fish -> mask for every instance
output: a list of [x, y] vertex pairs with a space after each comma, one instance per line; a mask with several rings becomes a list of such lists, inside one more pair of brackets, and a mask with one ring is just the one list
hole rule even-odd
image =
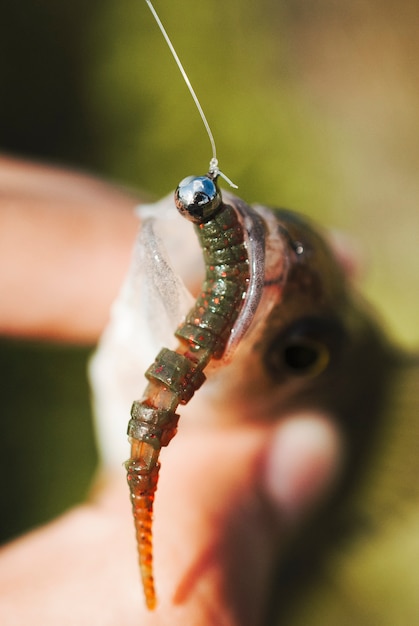
[[[317, 410], [336, 416], [345, 445], [345, 457], [339, 485], [329, 506], [288, 545], [278, 575], [268, 623], [325, 624], [328, 618], [327, 598], [343, 607], [332, 623], [385, 623], [368, 601], [371, 594], [360, 593], [345, 611], [345, 595], [357, 586], [356, 575], [345, 579], [347, 561], [339, 556], [343, 551], [361, 555], [369, 532], [376, 539], [388, 530], [400, 504], [401, 455], [408, 474], [417, 468], [417, 452], [412, 438], [405, 443], [398, 427], [393, 431], [386, 416], [396, 378], [395, 369], [406, 361], [386, 338], [348, 279], [346, 271], [323, 236], [308, 220], [287, 210], [248, 204], [232, 194], [219, 192], [218, 177], [236, 187], [219, 168], [214, 138], [197, 96], [170, 39], [151, 1], [146, 1], [194, 101], [213, 149], [208, 174], [182, 180], [173, 197], [151, 208], [151, 216], [142, 212], [143, 226], [132, 267], [92, 366], [93, 380], [118, 356], [118, 367], [125, 354], [127, 380], [133, 381], [140, 369], [135, 350], [145, 354], [143, 342], [148, 334], [167, 338], [145, 373], [148, 383], [142, 396], [132, 404], [128, 433], [132, 454], [125, 463], [134, 519], [141, 576], [147, 609], [153, 610], [157, 603], [153, 567], [153, 507], [160, 468], [159, 453], [175, 436], [180, 415], [177, 407], [188, 404], [195, 411], [194, 394], [205, 384], [208, 394], [202, 398], [214, 418], [226, 402], [245, 420], [268, 420], [294, 410]], [[205, 277], [195, 300], [172, 265], [159, 234], [161, 217], [157, 220], [157, 207], [172, 219], [174, 204], [181, 215], [194, 224], [205, 266]], [[102, 387], [102, 406], [96, 409], [103, 414], [103, 397], [111, 408], [112, 403]], [[298, 601], [302, 594], [307, 597], [314, 592], [313, 604]], [[333, 571], [321, 568], [327, 553]], [[115, 447], [105, 431], [103, 439], [108, 449]], [[174, 249], [175, 256], [186, 246], [182, 239]], [[319, 597], [323, 597], [320, 610], [311, 612]], [[337, 593], [321, 594], [331, 583]], [[405, 434], [415, 426], [409, 423], [402, 430]], [[385, 490], [380, 476], [388, 476]], [[114, 372], [114, 380], [120, 383], [119, 372]], [[365, 608], [359, 597], [368, 599]], [[188, 301], [190, 309], [181, 308]]]
[[[358, 588], [363, 554], [373, 549], [392, 529], [408, 504], [399, 494], [405, 479], [419, 468], [416, 439], [408, 434], [415, 431], [415, 411], [402, 411], [407, 424], [393, 420], [398, 408], [392, 405], [398, 387], [415, 360], [405, 356], [388, 340], [367, 303], [362, 299], [325, 233], [309, 219], [288, 210], [257, 205], [250, 206], [229, 192], [222, 192], [222, 203], [233, 208], [245, 230], [249, 272], [241, 275], [243, 300], [252, 291], [252, 303], [234, 318], [228, 310], [228, 331], [220, 350], [210, 349], [211, 357], [205, 364], [205, 381], [190, 402], [179, 411], [183, 420], [197, 419], [196, 397], [208, 407], [209, 420], [228, 420], [222, 408], [227, 402], [244, 421], [272, 421], [273, 417], [295, 410], [320, 410], [336, 417], [345, 442], [345, 459], [340, 481], [328, 502], [288, 545], [273, 586], [269, 624], [327, 624], [329, 603], [342, 623], [370, 624], [391, 622], [382, 620], [378, 598], [372, 609], [371, 593], [364, 592], [348, 606], [346, 584]], [[205, 267], [193, 228], [176, 211], [173, 193], [155, 204], [138, 207], [141, 226], [133, 255], [132, 264], [91, 367], [96, 393], [96, 413], [100, 416], [98, 429], [106, 462], [121, 461], [126, 453], [125, 437], [121, 437], [132, 400], [138, 396], [138, 383], [164, 344], [169, 353], [177, 350], [179, 332], [196, 313], [196, 301], [181, 276], [182, 272], [198, 300]], [[145, 536], [139, 538], [140, 554], [146, 549], [147, 572], [143, 575], [149, 609], [157, 603], [151, 569], [151, 528], [152, 512], [150, 508]], [[128, 432], [135, 447], [144, 424], [138, 418], [138, 404], [136, 400]], [[170, 440], [177, 428], [178, 414], [170, 428]], [[214, 321], [211, 316], [205, 324], [210, 331]], [[154, 498], [155, 482], [149, 496]], [[317, 606], [313, 614], [308, 607]]]

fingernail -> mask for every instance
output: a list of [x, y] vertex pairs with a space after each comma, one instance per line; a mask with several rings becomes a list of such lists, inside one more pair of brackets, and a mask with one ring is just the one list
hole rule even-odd
[[331, 419], [327, 415], [311, 414], [303, 414], [296, 416], [291, 416], [283, 421], [275, 428], [268, 453], [265, 478], [267, 494], [273, 504], [280, 512], [282, 518], [291, 523], [297, 522], [330, 491], [339, 473], [342, 461], [342, 443], [340, 433]]

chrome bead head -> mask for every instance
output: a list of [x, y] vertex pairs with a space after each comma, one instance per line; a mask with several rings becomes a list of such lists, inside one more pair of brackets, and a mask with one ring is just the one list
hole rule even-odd
[[200, 224], [204, 223], [213, 218], [221, 206], [222, 202], [221, 194], [214, 179], [207, 175], [198, 177], [190, 176], [182, 180], [179, 184], [175, 192], [175, 204], [180, 213], [187, 219], [195, 223]]

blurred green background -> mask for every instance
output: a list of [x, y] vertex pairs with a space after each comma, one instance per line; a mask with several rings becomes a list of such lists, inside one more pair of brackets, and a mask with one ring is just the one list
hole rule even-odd
[[[239, 185], [239, 194], [246, 200], [298, 209], [326, 225], [351, 233], [359, 245], [366, 270], [361, 284], [391, 334], [410, 349], [418, 344], [419, 275], [416, 256], [419, 242], [419, 140], [419, 61], [418, 48], [419, 4], [414, 0], [262, 0], [154, 1], [197, 92], [215, 135], [221, 168]], [[205, 173], [211, 155], [207, 137], [191, 99], [144, 0], [74, 0], [70, 3], [19, 0], [2, 7], [0, 26], [0, 147], [5, 152], [84, 169], [157, 196], [169, 192], [184, 175]], [[88, 350], [5, 341], [0, 344], [1, 539], [6, 539], [58, 513], [84, 496], [96, 462], [85, 373]]]

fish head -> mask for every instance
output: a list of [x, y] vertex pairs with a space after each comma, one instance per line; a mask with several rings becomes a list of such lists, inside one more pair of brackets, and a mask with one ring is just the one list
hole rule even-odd
[[332, 245], [326, 232], [314, 225], [310, 219], [288, 210], [255, 205], [251, 209], [261, 217], [264, 227], [263, 287], [261, 297], [248, 330], [241, 340], [231, 360], [209, 374], [207, 387], [200, 390], [201, 400], [213, 407], [211, 419], [221, 416], [221, 420], [276, 420], [286, 413], [308, 410], [336, 414], [346, 430], [358, 430], [377, 413], [377, 406], [382, 396], [383, 371], [387, 353], [387, 344], [374, 316], [357, 291], [338, 250]]
[[[257, 205], [250, 207], [238, 198], [223, 193], [223, 198], [234, 206], [241, 215], [246, 234], [251, 272], [248, 300], [232, 329], [232, 339], [222, 359], [212, 361], [205, 371], [207, 380], [187, 405], [179, 408], [183, 423], [208, 424], [279, 419], [285, 413], [307, 408], [344, 414], [347, 423], [362, 425], [374, 411], [380, 395], [377, 387], [383, 365], [381, 336], [374, 320], [358, 296], [326, 234], [313, 225], [311, 221], [290, 211], [273, 209]], [[120, 293], [112, 308], [110, 322], [104, 333], [90, 367], [98, 434], [103, 461], [108, 464], [119, 464], [126, 453], [126, 420], [133, 400], [140, 397], [145, 383], [144, 373], [162, 347], [176, 348], [175, 330], [193, 304], [205, 271], [193, 226], [180, 216], [171, 195], [154, 204], [140, 207], [138, 212], [141, 224], [130, 267]]]

